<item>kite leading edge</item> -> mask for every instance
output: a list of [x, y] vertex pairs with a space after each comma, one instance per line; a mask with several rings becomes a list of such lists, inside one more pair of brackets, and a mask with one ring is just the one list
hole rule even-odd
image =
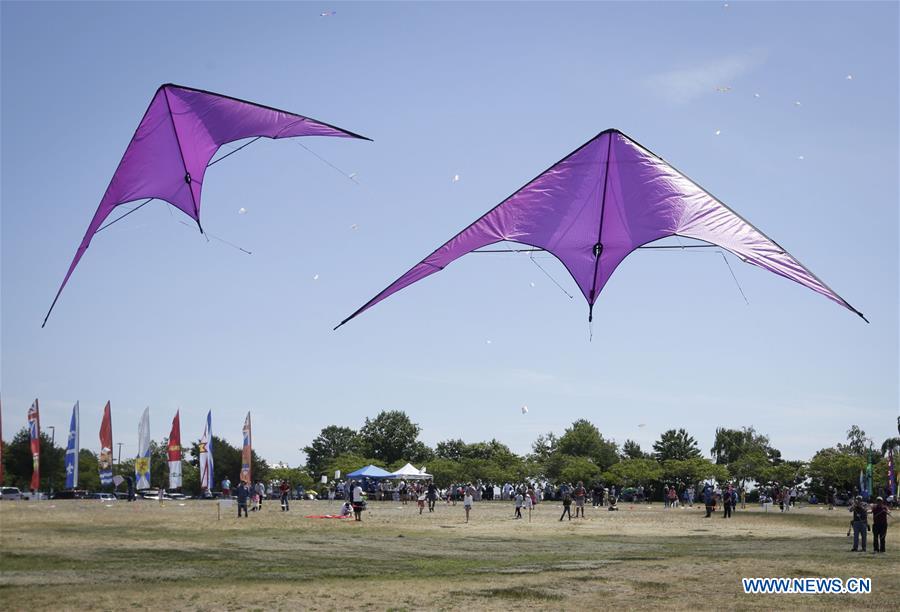
[[633, 251], [659, 239], [674, 236], [696, 239], [721, 247], [747, 262], [799, 283], [867, 319], [788, 252], [684, 174], [617, 129], [603, 131], [525, 185], [429, 255], [335, 327], [339, 327], [396, 292], [444, 268], [459, 257], [489, 245], [507, 241], [526, 245], [552, 253], [572, 276], [588, 303], [590, 321], [595, 301], [619, 264]]
[[211, 162], [219, 147], [230, 142], [253, 137], [282, 138], [302, 136], [325, 136], [370, 139], [335, 126], [287, 111], [208, 91], [172, 84], [164, 84], [158, 88], [134, 134], [87, 229], [42, 325], [44, 327], [60, 295], [94, 235], [104, 227], [103, 222], [117, 206], [145, 198], [164, 200], [194, 219], [202, 234], [203, 230], [200, 220], [201, 192], [206, 168], [227, 156]]

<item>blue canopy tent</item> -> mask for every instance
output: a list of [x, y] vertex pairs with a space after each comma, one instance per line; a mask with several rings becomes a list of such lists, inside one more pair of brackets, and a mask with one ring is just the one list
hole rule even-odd
[[368, 465], [353, 472], [345, 476], [349, 479], [362, 479], [364, 478], [379, 479], [390, 477], [390, 473], [383, 469], [374, 465]]

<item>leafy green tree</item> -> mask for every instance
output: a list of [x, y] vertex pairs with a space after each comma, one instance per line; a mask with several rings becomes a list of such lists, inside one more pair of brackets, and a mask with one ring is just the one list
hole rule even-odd
[[420, 450], [415, 443], [421, 430], [420, 426], [412, 422], [403, 411], [381, 411], [374, 419], [366, 418], [365, 423], [359, 433], [361, 441], [361, 452], [367, 456], [373, 457], [383, 463], [387, 464], [406, 459]]
[[559, 477], [559, 482], [576, 483], [580, 481], [588, 485], [599, 477], [602, 469], [590, 459], [586, 457], [563, 455], [562, 465], [560, 466]]
[[93, 452], [87, 449], [80, 449], [79, 456], [79, 463], [78, 488], [90, 491], [99, 491], [101, 487], [100, 488], [98, 461], [97, 455]]
[[589, 458], [601, 471], [608, 468], [619, 460], [618, 451], [616, 444], [603, 438], [596, 426], [584, 419], [579, 419], [570, 426], [559, 439], [557, 452], [567, 456]]
[[[18, 431], [10, 442], [3, 445], [4, 478], [11, 486], [15, 486], [23, 490], [30, 490], [30, 485], [33, 469], [33, 460], [30, 445], [30, 433], [26, 426]], [[61, 490], [65, 483], [64, 457], [65, 449], [53, 445], [50, 437], [44, 432], [40, 433], [40, 458], [39, 462], [40, 478], [40, 491], [49, 492], [52, 480], [53, 490]]]
[[867, 437], [865, 432], [858, 425], [852, 425], [847, 432], [847, 444], [838, 444], [837, 449], [842, 452], [853, 455], [865, 457], [868, 450], [872, 445], [872, 441]]
[[890, 449], [893, 450], [895, 461], [900, 462], [900, 437], [889, 437], [881, 444], [881, 452], [882, 456], [887, 456]]
[[808, 469], [812, 490], [823, 496], [830, 487], [834, 487], [840, 491], [852, 491], [858, 484], [859, 471], [866, 469], [866, 457], [855, 454], [845, 445], [839, 445], [839, 448], [830, 448], [822, 449], [815, 454], [809, 463]]
[[628, 438], [622, 446], [622, 451], [621, 455], [623, 460], [632, 459], [652, 459], [652, 455], [644, 452], [638, 443]]
[[297, 485], [300, 484], [307, 490], [314, 487], [315, 483], [313, 479], [306, 470], [301, 468], [279, 467], [270, 467], [268, 474], [268, 478], [272, 480], [286, 481], [291, 485], [292, 489], [296, 489]]
[[767, 471], [770, 466], [769, 456], [762, 449], [757, 449], [752, 451], [741, 454], [738, 458], [728, 463], [727, 468], [732, 478], [739, 482], [741, 487], [745, 487], [747, 481], [752, 480], [758, 482], [766, 481]]
[[663, 468], [656, 460], [647, 458], [630, 458], [619, 462], [610, 467], [602, 476], [604, 482], [621, 486], [648, 486], [657, 482], [662, 478]]
[[545, 434], [540, 434], [536, 440], [532, 443], [532, 458], [537, 461], [545, 461], [558, 450], [558, 437], [552, 432]]
[[347, 427], [331, 425], [322, 429], [318, 436], [314, 439], [310, 445], [303, 448], [307, 457], [306, 468], [314, 478], [323, 474], [328, 463], [340, 455], [345, 454], [354, 454], [360, 452], [360, 437], [355, 431]]
[[779, 464], [767, 467], [763, 473], [765, 480], [769, 482], [776, 482], [783, 485], [794, 485], [806, 480], [807, 476], [807, 464], [802, 461], [785, 461]]
[[704, 480], [713, 479], [720, 483], [728, 480], [729, 474], [725, 466], [714, 463], [708, 459], [696, 457], [681, 460], [675, 459], [667, 459], [662, 462], [663, 479], [670, 482], [676, 482], [682, 485], [694, 485]]
[[458, 461], [464, 458], [467, 445], [462, 439], [451, 439], [436, 443], [434, 451], [436, 459], [444, 459], [454, 461]]
[[687, 433], [685, 429], [682, 428], [677, 430], [671, 429], [663, 433], [658, 441], [653, 446], [657, 460], [661, 462], [669, 460], [675, 460], [682, 461], [700, 457], [701, 453], [695, 439]]

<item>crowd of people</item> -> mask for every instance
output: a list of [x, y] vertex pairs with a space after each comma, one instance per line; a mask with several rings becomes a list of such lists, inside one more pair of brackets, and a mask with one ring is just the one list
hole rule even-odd
[[[340, 516], [348, 517], [352, 514], [356, 521], [361, 521], [368, 501], [394, 501], [404, 505], [415, 503], [420, 514], [434, 512], [438, 501], [452, 506], [463, 503], [466, 523], [470, 521], [474, 504], [483, 501], [499, 501], [512, 502], [514, 520], [523, 519], [527, 511], [529, 519], [534, 508], [543, 502], [561, 501], [563, 510], [558, 521], [572, 520], [572, 506], [576, 507], [574, 518], [585, 518], [584, 508], [589, 499], [593, 507], [617, 512], [620, 496], [627, 495], [627, 501], [637, 503], [652, 503], [655, 497], [663, 502], [665, 509], [692, 507], [696, 501], [702, 501], [708, 519], [721, 507], [723, 519], [731, 518], [738, 504], [746, 506], [746, 492], [734, 483], [683, 486], [680, 491], [675, 485], [666, 484], [657, 498], [652, 487], [645, 490], [642, 486], [621, 491], [614, 485], [607, 487], [597, 481], [586, 487], [583, 482], [554, 484], [547, 482], [506, 483], [502, 484], [475, 482], [458, 483], [441, 489], [431, 480], [391, 481], [365, 478], [358, 481], [351, 480], [332, 483], [325, 492], [328, 499], [344, 500]], [[870, 508], [864, 495], [855, 495], [848, 507], [852, 515], [847, 536], [853, 535], [853, 551], [867, 551], [868, 531], [872, 532], [875, 552], [884, 552], [890, 505], [879, 495]], [[305, 492], [302, 486], [293, 487], [286, 481], [246, 483], [241, 481], [233, 492], [228, 478], [221, 483], [223, 497], [236, 497], [239, 517], [261, 510], [265, 499], [279, 499], [282, 512], [289, 511], [291, 498], [304, 498]], [[777, 505], [783, 514], [796, 506], [799, 498], [798, 486], [774, 484], [759, 489], [759, 503]], [[833, 508], [841, 497], [832, 487], [827, 494], [829, 509]], [[818, 501], [810, 494], [809, 500], [813, 505]], [[872, 526], [867, 522], [870, 514], [872, 518]]]

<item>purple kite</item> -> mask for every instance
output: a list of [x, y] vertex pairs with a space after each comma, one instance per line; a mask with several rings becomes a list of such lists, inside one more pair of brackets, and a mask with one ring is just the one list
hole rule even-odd
[[524, 244], [551, 253], [566, 267], [588, 302], [590, 321], [594, 304], [615, 269], [633, 251], [657, 240], [673, 236], [696, 239], [726, 249], [741, 259], [794, 281], [865, 317], [775, 242], [671, 165], [620, 131], [607, 129], [549, 168], [432, 253], [338, 325], [342, 325], [394, 293], [446, 267], [457, 258], [488, 245], [506, 241]]
[[143, 198], [164, 200], [195, 220], [202, 234], [200, 222], [201, 189], [207, 167], [232, 154], [236, 150], [210, 162], [220, 146], [241, 139], [266, 137], [274, 139], [302, 136], [326, 136], [371, 139], [316, 120], [278, 109], [215, 93], [178, 85], [164, 84], [158, 88], [115, 172], [50, 308], [51, 312], [76, 266], [105, 220], [116, 207]]

